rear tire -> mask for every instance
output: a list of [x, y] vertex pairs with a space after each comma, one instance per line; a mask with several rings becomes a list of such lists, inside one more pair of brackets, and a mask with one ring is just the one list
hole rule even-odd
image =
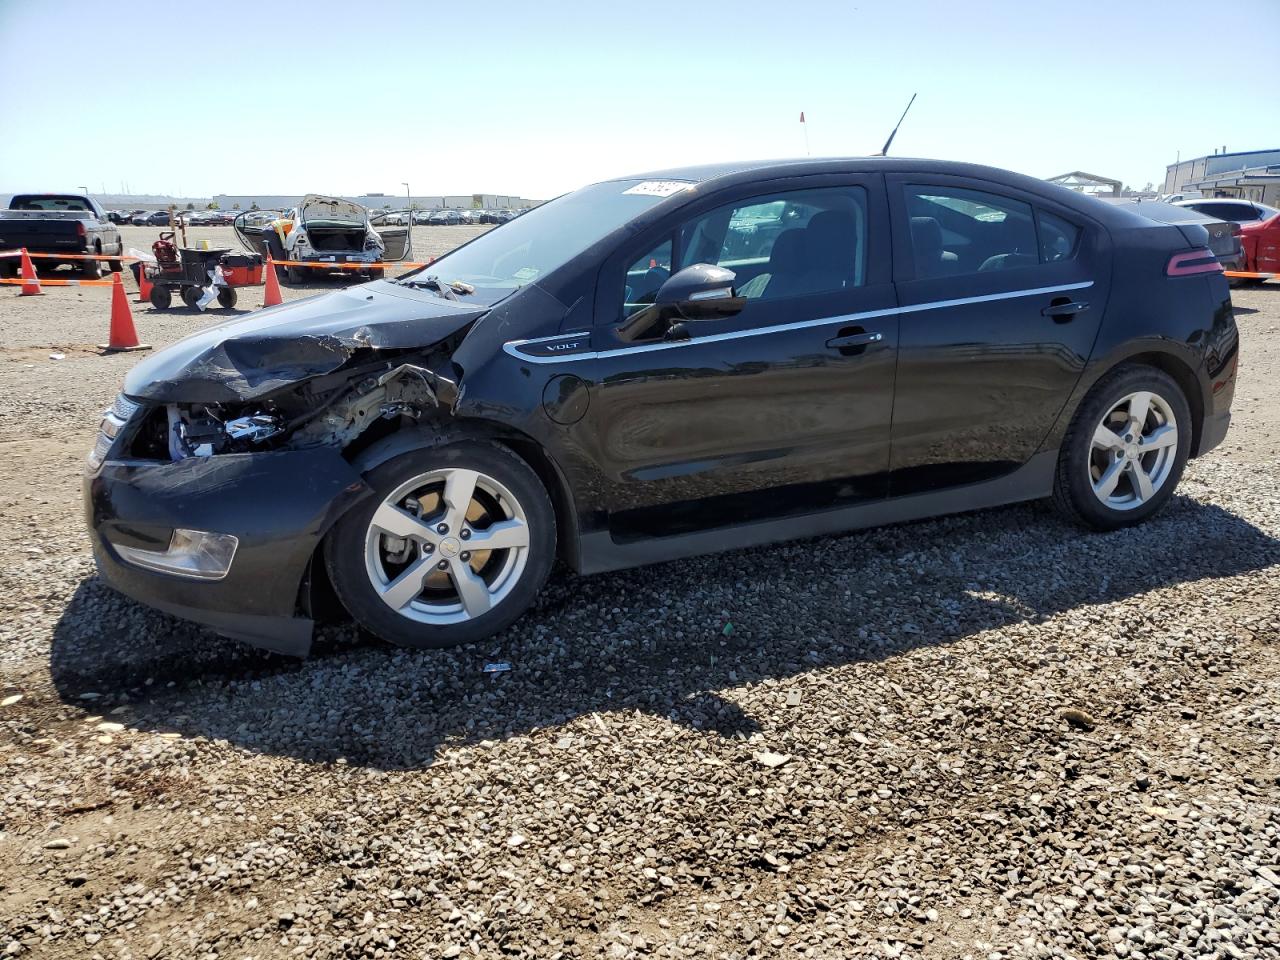
[[1159, 511], [1172, 496], [1189, 456], [1193, 427], [1189, 404], [1179, 385], [1165, 372], [1149, 366], [1136, 364], [1118, 367], [1102, 378], [1081, 403], [1060, 448], [1053, 497], [1055, 505], [1068, 520], [1096, 530], [1112, 530], [1140, 523]]
[[[86, 260], [81, 262], [81, 274], [84, 279], [100, 279], [102, 275], [101, 261], [95, 260]], [[101, 245], [96, 243], [92, 253], [96, 255], [101, 255]]]
[[199, 310], [198, 301], [203, 294], [202, 288], [194, 286], [184, 286], [181, 291], [181, 298], [186, 306], [194, 310]]
[[305, 282], [307, 277], [305, 268], [293, 267], [286, 267], [286, 276], [289, 283], [294, 284], [301, 284]]
[[[525, 612], [546, 580], [555, 555], [556, 532], [554, 510], [539, 477], [521, 458], [500, 445], [473, 440], [410, 451], [379, 465], [365, 476], [375, 494], [343, 516], [325, 540], [325, 563], [336, 593], [352, 617], [363, 627], [386, 641], [413, 648], [441, 648], [484, 639], [506, 628]], [[482, 547], [487, 538], [502, 537], [506, 546]]]
[[217, 297], [218, 302], [223, 308], [231, 309], [235, 307], [237, 302], [237, 294], [235, 289], [230, 287], [223, 287], [218, 290]]
[[166, 287], [157, 285], [152, 288], [149, 296], [149, 300], [152, 306], [158, 310], [165, 310], [169, 309], [172, 303], [172, 298], [171, 291]]

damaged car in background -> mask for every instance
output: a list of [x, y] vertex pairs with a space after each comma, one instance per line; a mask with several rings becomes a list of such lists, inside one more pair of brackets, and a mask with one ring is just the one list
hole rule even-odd
[[[364, 206], [343, 199], [310, 194], [298, 206], [283, 212], [246, 211], [235, 218], [232, 224], [237, 237], [246, 249], [279, 262], [288, 261], [295, 265], [277, 267], [280, 278], [293, 283], [302, 283], [311, 276], [327, 273], [338, 263], [375, 263], [406, 260], [409, 250], [409, 234], [406, 225], [393, 223], [374, 224]], [[367, 278], [381, 278], [384, 268], [371, 266], [367, 271], [359, 271]]]
[[436, 647], [485, 638], [511, 624], [534, 602], [557, 556], [581, 574], [1044, 497], [1086, 528], [1109, 530], [1146, 520], [1170, 499], [1187, 460], [1220, 444], [1229, 424], [1238, 349], [1227, 284], [1201, 224], [1166, 224], [1032, 178], [969, 164], [877, 158], [696, 167], [599, 183], [541, 205], [412, 273], [284, 304], [195, 333], [131, 369], [90, 453], [83, 493], [96, 563], [104, 581], [143, 602], [275, 651], [305, 655], [316, 618], [348, 615], [373, 634], [408, 647]]

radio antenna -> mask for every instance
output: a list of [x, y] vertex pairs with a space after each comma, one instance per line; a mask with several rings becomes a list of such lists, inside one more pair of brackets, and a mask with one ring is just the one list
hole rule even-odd
[[916, 98], [917, 94], [913, 93], [897, 124], [889, 136], [880, 152], [874, 156], [887, 156], [891, 145], [902, 123]]

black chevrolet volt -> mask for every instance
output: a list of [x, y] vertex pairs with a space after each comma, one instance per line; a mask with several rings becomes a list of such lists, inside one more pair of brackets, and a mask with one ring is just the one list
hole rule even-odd
[[101, 578], [135, 599], [270, 650], [305, 655], [319, 612], [343, 610], [369, 631], [396, 644], [432, 648], [483, 638], [511, 624], [532, 603], [557, 557], [582, 574], [1045, 497], [1085, 527], [1106, 531], [1145, 520], [1170, 500], [1187, 461], [1221, 443], [1228, 426], [1239, 348], [1227, 284], [1198, 224], [1166, 224], [1029, 177], [962, 163], [880, 158], [741, 163], [671, 170], [597, 183], [549, 202], [465, 244], [422, 270], [274, 307], [200, 332], [137, 364], [102, 424], [85, 479], [85, 508]]

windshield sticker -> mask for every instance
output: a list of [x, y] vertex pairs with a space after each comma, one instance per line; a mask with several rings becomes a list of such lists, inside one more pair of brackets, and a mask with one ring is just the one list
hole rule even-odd
[[514, 279], [527, 282], [536, 279], [539, 273], [538, 268], [527, 266], [521, 268], [514, 273], [513, 277]]
[[667, 180], [663, 181], [654, 180], [642, 182], [624, 191], [623, 195], [641, 195], [667, 197], [693, 186], [689, 182]]

